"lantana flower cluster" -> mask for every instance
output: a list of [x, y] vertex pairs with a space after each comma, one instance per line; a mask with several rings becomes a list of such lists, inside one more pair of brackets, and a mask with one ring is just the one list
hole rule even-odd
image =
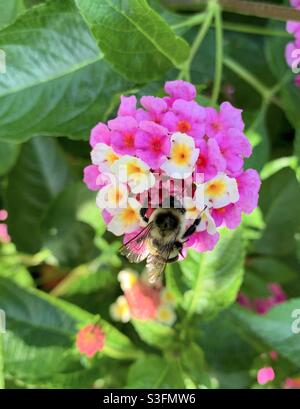
[[118, 236], [125, 235], [125, 241], [139, 232], [145, 223], [140, 216], [140, 207], [149, 208], [149, 212], [162, 205], [164, 197], [174, 196], [186, 210], [185, 221], [187, 229], [201, 213], [201, 222], [194, 233], [184, 245], [201, 251], [212, 250], [219, 238], [218, 227], [224, 225], [233, 230], [240, 224], [242, 212], [251, 213], [257, 205], [260, 180], [256, 171], [252, 169], [244, 170], [244, 159], [249, 157], [252, 152], [251, 145], [244, 133], [244, 123], [242, 117], [242, 110], [234, 108], [229, 102], [223, 102], [218, 109], [203, 106], [196, 102], [196, 88], [190, 83], [180, 80], [166, 82], [164, 89], [167, 97], [143, 96], [138, 107], [136, 96], [121, 96], [121, 101], [116, 118], [109, 120], [107, 124], [99, 123], [92, 129], [90, 139], [92, 164], [84, 169], [84, 181], [90, 189], [98, 191], [96, 203], [101, 210], [109, 231]]
[[90, 358], [91, 358], [98, 352], [103, 350], [105, 343], [106, 335], [101, 326], [97, 324], [90, 323], [80, 329], [76, 335], [76, 346], [78, 350], [81, 354], [85, 355]]
[[[286, 29], [290, 34], [294, 35], [294, 40], [288, 43], [285, 50], [286, 61], [291, 68], [299, 68], [300, 48], [300, 21], [287, 21]], [[290, 0], [291, 6], [299, 10], [300, 10], [300, 0]], [[300, 74], [295, 76], [295, 85], [300, 87]]]
[[175, 299], [173, 295], [168, 289], [158, 284], [154, 287], [149, 285], [146, 274], [140, 277], [134, 270], [122, 270], [118, 275], [119, 282], [124, 295], [119, 296], [115, 302], [110, 307], [110, 314], [113, 320], [125, 323], [130, 321], [130, 319], [147, 320], [153, 320], [166, 325], [172, 326], [176, 320], [175, 307]]

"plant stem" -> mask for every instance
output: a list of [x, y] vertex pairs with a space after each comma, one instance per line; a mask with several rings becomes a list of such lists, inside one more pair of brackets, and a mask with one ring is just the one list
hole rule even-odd
[[[244, 15], [248, 15], [262, 18], [280, 20], [285, 21], [289, 20], [300, 21], [300, 10], [286, 6], [261, 2], [240, 0], [218, 0], [219, 3], [223, 10], [234, 13]], [[207, 4], [209, 0], [163, 0], [163, 3], [168, 7], [175, 10], [199, 10], [203, 5]]]
[[222, 12], [220, 6], [216, 3], [215, 12], [215, 23], [216, 45], [216, 54], [215, 75], [214, 82], [211, 101], [212, 105], [216, 104], [218, 100], [220, 91], [222, 78], [223, 62], [223, 40], [222, 17]]
[[204, 21], [206, 17], [206, 13], [198, 13], [200, 14], [191, 15], [193, 16], [189, 17], [183, 21], [182, 22], [171, 25], [172, 29], [174, 30], [187, 27], [187, 28], [195, 26], [200, 24]]
[[209, 30], [214, 14], [214, 7], [210, 6], [214, 3], [210, 2], [208, 5], [207, 10], [205, 13], [205, 18], [204, 22], [201, 27], [198, 34], [195, 39], [191, 47], [191, 51], [190, 52], [189, 57], [180, 73], [179, 78], [184, 78], [189, 81], [190, 81], [190, 69], [191, 65], [196, 53], [205, 37], [208, 30]]
[[272, 36], [280, 37], [293, 38], [293, 36], [289, 33], [285, 31], [281, 30], [274, 30], [264, 27], [235, 23], [228, 22], [224, 22], [223, 25], [223, 29], [225, 30], [244, 33], [257, 35]]

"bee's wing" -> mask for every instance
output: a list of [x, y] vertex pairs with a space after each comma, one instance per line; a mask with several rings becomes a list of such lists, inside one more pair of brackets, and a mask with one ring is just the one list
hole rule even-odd
[[149, 254], [147, 258], [147, 262], [146, 266], [148, 274], [148, 279], [151, 284], [155, 283], [159, 278], [163, 272], [165, 268], [167, 262], [170, 256], [170, 254], [174, 246], [174, 241], [172, 241], [159, 249], [156, 254]]
[[140, 232], [134, 237], [126, 243], [120, 248], [120, 253], [128, 258], [128, 261], [138, 263], [142, 261], [147, 257], [149, 253], [147, 243], [149, 235], [153, 225], [151, 221], [141, 232]]

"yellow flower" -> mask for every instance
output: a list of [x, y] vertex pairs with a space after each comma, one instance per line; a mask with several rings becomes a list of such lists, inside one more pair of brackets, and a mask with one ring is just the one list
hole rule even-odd
[[158, 309], [157, 311], [156, 320], [161, 323], [171, 326], [173, 325], [176, 320], [176, 315], [173, 309], [170, 305], [166, 304], [162, 304]]

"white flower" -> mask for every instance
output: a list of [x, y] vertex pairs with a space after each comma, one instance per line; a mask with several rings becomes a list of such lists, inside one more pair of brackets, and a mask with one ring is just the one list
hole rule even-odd
[[166, 304], [162, 304], [157, 310], [156, 319], [158, 322], [171, 326], [173, 325], [177, 318], [173, 308], [170, 305]]
[[197, 228], [197, 231], [207, 231], [210, 235], [214, 235], [216, 232], [216, 227], [215, 222], [213, 218], [210, 213], [209, 209], [207, 208], [201, 212], [201, 219], [200, 223]]
[[101, 171], [105, 172], [110, 171], [112, 165], [115, 161], [119, 159], [119, 156], [113, 151], [111, 147], [103, 143], [98, 143], [93, 149], [91, 153], [92, 162], [93, 164], [98, 166]]
[[138, 281], [138, 277], [136, 272], [132, 270], [128, 269], [126, 270], [121, 270], [118, 275], [118, 280], [120, 283], [121, 288], [123, 291], [124, 292], [132, 288], [134, 284]]
[[160, 293], [161, 300], [162, 300], [164, 304], [168, 304], [172, 306], [174, 306], [176, 304], [176, 300], [174, 295], [169, 289], [165, 288], [163, 288]]
[[109, 211], [113, 216], [107, 227], [108, 230], [118, 236], [122, 235], [126, 233], [131, 233], [137, 230], [141, 225], [141, 218], [139, 212], [141, 205], [136, 199], [130, 198], [128, 200], [128, 205], [126, 208], [122, 208]]
[[239, 195], [237, 183], [235, 178], [229, 178], [226, 174], [222, 173], [218, 173], [216, 177], [204, 183], [204, 202], [208, 207], [219, 208], [226, 206], [231, 203], [236, 203], [239, 199]]
[[126, 296], [119, 296], [115, 302], [110, 307], [110, 314], [113, 320], [118, 321], [120, 321], [124, 323], [129, 322], [130, 318], [131, 318], [130, 309], [127, 301], [125, 297]]
[[172, 134], [171, 141], [172, 145], [171, 146], [170, 157], [161, 165], [161, 169], [164, 170], [167, 175], [175, 179], [184, 179], [188, 177], [192, 174], [196, 162], [199, 155], [199, 149], [195, 149], [195, 144], [193, 138], [183, 133], [177, 132]]
[[155, 179], [154, 175], [150, 171], [150, 167], [146, 163], [139, 159], [129, 155], [125, 155], [118, 160], [114, 162], [112, 166], [112, 170], [121, 182], [126, 183], [130, 186], [132, 193], [141, 193], [153, 187], [155, 183]]
[[99, 209], [106, 209], [109, 211], [112, 209], [123, 208], [127, 208], [128, 204], [128, 189], [125, 184], [117, 183], [113, 183], [103, 187], [98, 193], [96, 199], [96, 203]]
[[200, 217], [200, 213], [204, 206], [203, 206], [200, 208], [198, 207], [196, 202], [195, 201], [195, 200], [190, 197], [185, 197], [183, 200], [183, 205], [185, 210], [186, 210], [185, 214], [185, 218], [194, 220]]

